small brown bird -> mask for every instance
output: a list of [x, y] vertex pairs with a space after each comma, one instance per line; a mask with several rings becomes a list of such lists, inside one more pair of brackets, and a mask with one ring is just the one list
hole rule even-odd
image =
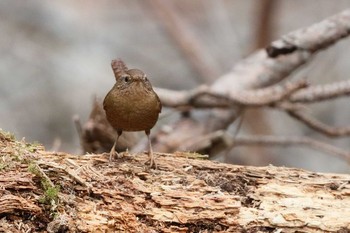
[[160, 100], [156, 93], [154, 91], [150, 82], [142, 71], [137, 69], [128, 69], [124, 62], [121, 60], [112, 60], [111, 65], [116, 79], [116, 83], [106, 96], [104, 100], [103, 105], [106, 115], [108, 121], [117, 131], [118, 136], [110, 152], [110, 161], [116, 154], [119, 158], [119, 154], [115, 151], [115, 148], [119, 138], [123, 131], [145, 131], [148, 138], [150, 163], [150, 167], [156, 167], [151, 144], [150, 135], [150, 131], [156, 123], [162, 107]]

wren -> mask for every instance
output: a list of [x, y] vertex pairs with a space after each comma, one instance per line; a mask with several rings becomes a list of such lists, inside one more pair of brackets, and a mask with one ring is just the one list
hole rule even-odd
[[154, 159], [150, 137], [150, 131], [157, 122], [162, 106], [159, 98], [154, 91], [150, 82], [145, 74], [141, 70], [135, 69], [128, 69], [124, 62], [121, 60], [112, 60], [111, 64], [115, 77], [116, 82], [112, 89], [108, 93], [105, 98], [103, 104], [107, 119], [112, 126], [116, 129], [118, 136], [110, 152], [110, 162], [114, 156], [120, 157], [115, 148], [123, 131], [145, 131], [148, 139], [150, 167], [156, 167], [156, 163]]

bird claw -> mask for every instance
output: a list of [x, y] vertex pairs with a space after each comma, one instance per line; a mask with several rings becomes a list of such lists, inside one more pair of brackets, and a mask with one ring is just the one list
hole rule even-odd
[[150, 156], [149, 158], [145, 163], [145, 164], [149, 164], [149, 167], [157, 170], [158, 168], [157, 164], [153, 155], [153, 153], [148, 156]]
[[114, 158], [117, 158], [118, 159], [122, 157], [117, 151], [111, 151], [109, 155], [110, 155], [109, 158], [109, 162], [115, 161], [114, 160]]
[[149, 167], [157, 170], [158, 168], [157, 164], [154, 160], [150, 159], [148, 160], [144, 163], [148, 165], [149, 163]]

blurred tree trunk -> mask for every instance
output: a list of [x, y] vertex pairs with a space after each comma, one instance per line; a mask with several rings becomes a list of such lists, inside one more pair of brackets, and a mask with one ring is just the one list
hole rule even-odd
[[[255, 29], [254, 35], [255, 40], [250, 52], [267, 47], [273, 39], [273, 34], [274, 28], [273, 21], [278, 3], [277, 1], [273, 0], [263, 0], [256, 3], [257, 13], [255, 21], [255, 25], [253, 25], [254, 31]], [[247, 109], [244, 115], [245, 120], [246, 124], [243, 125], [254, 135], [268, 135], [273, 134], [273, 130], [271, 124], [268, 117], [266, 113], [263, 109]], [[253, 156], [246, 157], [245, 164], [263, 165], [271, 163], [272, 160], [271, 153], [268, 149], [259, 147], [250, 147], [245, 150]]]

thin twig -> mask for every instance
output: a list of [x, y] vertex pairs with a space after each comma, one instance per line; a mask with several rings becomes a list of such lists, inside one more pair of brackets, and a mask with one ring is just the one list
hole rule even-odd
[[349, 136], [350, 134], [350, 128], [349, 126], [345, 127], [333, 127], [326, 124], [307, 114], [303, 112], [299, 111], [287, 111], [288, 114], [292, 117], [303, 123], [310, 128], [316, 131], [326, 135], [330, 137], [334, 137]]
[[229, 147], [226, 151], [224, 157], [224, 161], [227, 162], [228, 162], [229, 153], [234, 149], [235, 145], [235, 138], [237, 138], [237, 136], [243, 124], [243, 122], [245, 114], [245, 109], [243, 109], [241, 114], [239, 120], [238, 124], [233, 134], [233, 136], [234, 140], [231, 142]]
[[38, 164], [35, 164], [36, 171], [37, 170], [40, 174], [40, 176], [46, 180], [48, 182], [51, 187], [55, 187], [55, 186], [51, 180], [41, 168]]
[[80, 119], [81, 118], [77, 115], [74, 115], [73, 117], [73, 121], [78, 134], [80, 144], [83, 149], [84, 147], [84, 139], [82, 125]]
[[206, 135], [199, 138], [195, 141], [188, 143], [192, 145], [187, 145], [189, 150], [195, 149], [196, 151], [203, 150], [213, 149], [213, 145], [220, 146], [220, 151], [228, 148], [232, 148], [232, 144], [234, 147], [243, 146], [293, 146], [300, 145], [308, 147], [328, 154], [333, 155], [345, 160], [350, 164], [350, 152], [347, 151], [326, 143], [308, 137], [300, 136], [275, 136], [271, 135], [247, 136], [238, 136], [234, 137], [223, 130], [219, 130]]
[[282, 102], [272, 106], [282, 110], [283, 110], [287, 113], [292, 117], [306, 125], [308, 127], [318, 132], [330, 137], [337, 137], [346, 136], [350, 135], [350, 128], [349, 126], [345, 127], [336, 127], [330, 126], [309, 115], [304, 111], [308, 109], [306, 109], [305, 106], [298, 103]]
[[342, 97], [350, 95], [350, 80], [345, 80], [347, 81], [342, 81], [328, 84], [311, 86], [307, 88], [298, 91], [294, 93], [290, 96], [289, 101], [293, 102], [306, 103], [311, 103], [319, 101], [329, 100], [335, 98]]
[[57, 169], [62, 171], [66, 173], [72, 178], [80, 184], [90, 189], [92, 187], [80, 177], [71, 169], [67, 166], [60, 166], [54, 163], [47, 163], [41, 162], [39, 163], [56, 169]]
[[317, 140], [312, 139], [308, 137], [294, 137], [272, 136], [238, 136], [234, 141], [235, 146], [246, 146], [250, 145], [261, 146], [292, 146], [301, 145], [309, 147], [314, 149], [320, 151], [333, 155], [345, 160], [350, 164], [350, 152], [344, 150]]

